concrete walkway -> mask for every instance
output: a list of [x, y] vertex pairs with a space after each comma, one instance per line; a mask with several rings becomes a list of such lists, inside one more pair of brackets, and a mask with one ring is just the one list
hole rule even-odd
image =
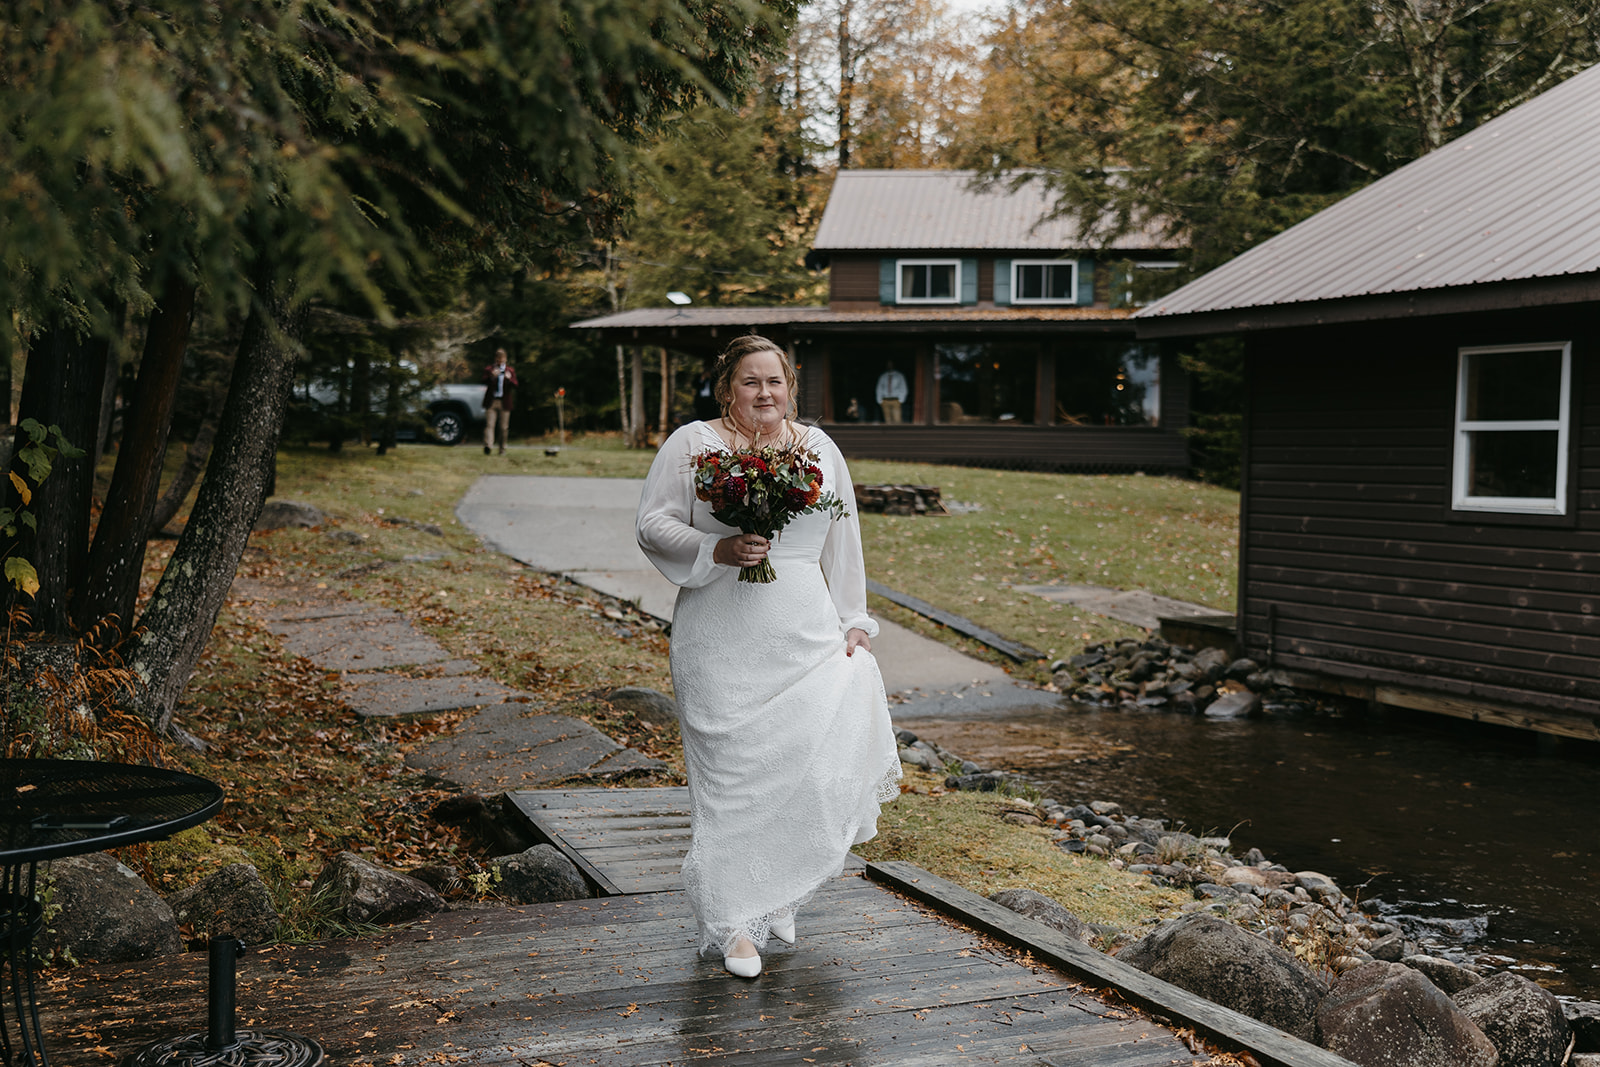
[[[635, 540], [634, 522], [644, 480], [493, 475], [480, 478], [456, 506], [457, 517], [494, 548], [536, 569], [557, 573], [603, 593], [637, 604], [642, 612], [670, 621], [678, 590], [650, 564]], [[962, 654], [880, 617], [881, 632], [871, 643], [892, 702], [909, 705], [907, 712], [922, 716], [1004, 710], [1049, 701], [1050, 695], [1017, 684], [1000, 667]]]

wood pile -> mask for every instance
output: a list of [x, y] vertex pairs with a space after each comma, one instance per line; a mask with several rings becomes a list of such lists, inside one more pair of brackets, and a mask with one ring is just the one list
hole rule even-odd
[[932, 486], [893, 485], [859, 485], [855, 485], [855, 496], [858, 512], [894, 515], [946, 515], [951, 514], [942, 502], [940, 488]]

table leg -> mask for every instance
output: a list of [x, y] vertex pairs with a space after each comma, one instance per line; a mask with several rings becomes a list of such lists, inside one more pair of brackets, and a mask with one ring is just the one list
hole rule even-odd
[[[0, 1056], [8, 1067], [49, 1067], [44, 1049], [33, 974], [33, 940], [42, 926], [40, 905], [36, 899], [36, 864], [30, 864], [4, 867], [0, 892], [0, 921], [4, 922], [0, 932], [7, 970], [4, 995], [0, 997]], [[8, 1005], [15, 1028], [15, 1040], [6, 1019]]]

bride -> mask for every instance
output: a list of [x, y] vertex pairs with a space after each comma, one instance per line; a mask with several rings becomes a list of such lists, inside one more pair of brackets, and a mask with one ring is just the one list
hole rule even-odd
[[[724, 413], [718, 421], [690, 423], [673, 433], [661, 447], [647, 478], [637, 518], [637, 541], [657, 568], [679, 588], [672, 625], [671, 669], [678, 702], [691, 800], [692, 842], [683, 866], [684, 883], [698, 921], [701, 953], [721, 952], [728, 972], [755, 978], [762, 969], [759, 952], [770, 935], [793, 945], [796, 910], [828, 879], [839, 875], [850, 847], [873, 837], [880, 804], [898, 795], [899, 761], [881, 678], [869, 648], [878, 624], [867, 615], [862, 547], [852, 485], [843, 457], [825, 433], [792, 420], [796, 374], [784, 351], [765, 337], [744, 336], [730, 343], [714, 371], [714, 393]], [[824, 491], [838, 495], [853, 511], [836, 520], [827, 511], [799, 516], [773, 542], [717, 523], [691, 485], [691, 457], [705, 451], [798, 444], [820, 456]], [[737, 571], [769, 557], [778, 577], [769, 584], [740, 583]]]

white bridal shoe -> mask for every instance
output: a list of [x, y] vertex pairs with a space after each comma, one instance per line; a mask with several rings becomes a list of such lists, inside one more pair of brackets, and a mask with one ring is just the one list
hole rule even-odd
[[[733, 975], [744, 978], [754, 978], [759, 976], [762, 970], [762, 959], [753, 950], [750, 956], [739, 956], [728, 954], [724, 956], [724, 965], [726, 970]], [[736, 950], [741, 944], [753, 949], [753, 945], [747, 940], [741, 938], [739, 943], [735, 945]]]
[[796, 936], [795, 927], [795, 918], [792, 914], [782, 919], [774, 919], [769, 926], [771, 935], [788, 945], [794, 945]]

